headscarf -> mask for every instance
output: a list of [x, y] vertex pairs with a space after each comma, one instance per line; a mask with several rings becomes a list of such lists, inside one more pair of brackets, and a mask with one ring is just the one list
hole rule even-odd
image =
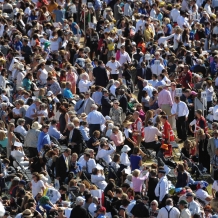
[[42, 197], [41, 197], [39, 201], [40, 205], [44, 205], [47, 204], [50, 199], [48, 198], [50, 197], [44, 196]]

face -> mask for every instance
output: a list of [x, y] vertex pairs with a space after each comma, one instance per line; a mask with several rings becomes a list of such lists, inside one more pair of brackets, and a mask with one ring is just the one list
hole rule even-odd
[[172, 90], [175, 90], [176, 86], [175, 84], [172, 84], [171, 87]]
[[183, 205], [179, 204], [179, 209], [181, 210], [185, 207]]
[[43, 127], [43, 132], [46, 133], [48, 132], [49, 127], [45, 127], [44, 129]]

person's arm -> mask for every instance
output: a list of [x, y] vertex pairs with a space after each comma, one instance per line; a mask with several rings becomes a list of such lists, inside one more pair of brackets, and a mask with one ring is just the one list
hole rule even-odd
[[68, 113], [66, 113], [65, 116], [66, 125], [64, 131], [65, 133], [67, 130], [67, 129], [69, 117]]

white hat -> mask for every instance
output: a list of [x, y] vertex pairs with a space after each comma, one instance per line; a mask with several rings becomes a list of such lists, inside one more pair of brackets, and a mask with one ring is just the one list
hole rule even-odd
[[131, 149], [128, 145], [124, 145], [122, 149], [121, 148], [121, 152], [127, 152], [131, 150]]
[[24, 69], [24, 65], [19, 63], [17, 66], [18, 69], [23, 71]]
[[149, 54], [145, 54], [145, 60], [150, 60], [151, 59], [151, 55]]
[[105, 116], [106, 121], [107, 120], [111, 120], [111, 117], [109, 116]]
[[47, 62], [43, 59], [40, 59], [39, 62], [39, 64], [44, 63], [45, 63]]
[[41, 129], [42, 125], [41, 124], [40, 125], [37, 121], [33, 123], [31, 127], [31, 128], [36, 130]]
[[9, 18], [8, 14], [7, 13], [3, 13], [2, 16], [5, 18]]
[[46, 96], [51, 97], [49, 96], [53, 95], [53, 92], [52, 91], [48, 91]]

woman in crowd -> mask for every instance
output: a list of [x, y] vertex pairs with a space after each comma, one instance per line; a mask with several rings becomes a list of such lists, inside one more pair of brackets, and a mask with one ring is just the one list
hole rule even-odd
[[119, 101], [115, 100], [113, 103], [113, 107], [110, 110], [109, 115], [111, 118], [111, 119], [114, 123], [114, 125], [119, 126], [123, 125], [122, 124], [122, 115], [123, 111], [121, 107], [119, 107], [119, 103], [120, 105]]

